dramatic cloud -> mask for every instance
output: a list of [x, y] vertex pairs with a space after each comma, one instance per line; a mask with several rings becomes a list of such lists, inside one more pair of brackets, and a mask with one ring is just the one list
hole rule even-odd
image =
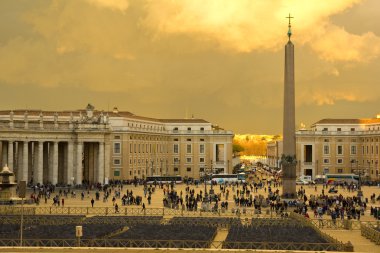
[[311, 44], [311, 46], [317, 53], [320, 57], [328, 61], [348, 61], [357, 62], [368, 61], [379, 56], [380, 54], [380, 38], [376, 36], [371, 32], [368, 32], [360, 36], [352, 34], [350, 34], [343, 29], [332, 25], [330, 25], [326, 28], [326, 32], [322, 36], [318, 36]]
[[129, 5], [128, 2], [128, 0], [84, 0], [99, 7], [104, 7], [108, 8], [112, 10], [116, 10], [120, 11], [124, 13], [127, 9]]
[[285, 13], [289, 12], [296, 18], [292, 21], [294, 25], [295, 40], [308, 45], [317, 52], [320, 57], [329, 61], [365, 61], [380, 55], [380, 38], [371, 33], [360, 35], [353, 35], [346, 32], [343, 28], [337, 27], [329, 22], [329, 16], [342, 12], [360, 2], [360, 0], [312, 1], [280, 1], [276, 0], [270, 1], [262, 1], [242, 0], [238, 1], [222, 0], [191, 0], [173, 1], [169, 0], [157, 1], [152, 0], [146, 5], [147, 13], [144, 24], [152, 28], [158, 36], [165, 34], [187, 34], [200, 40], [213, 40], [217, 42], [220, 48], [234, 50], [240, 52], [247, 52], [265, 50], [281, 50], [283, 43], [283, 38], [286, 32], [283, 26], [278, 25], [285, 23]]
[[[0, 100], [0, 106], [6, 109], [24, 107], [42, 103], [40, 107], [53, 105], [42, 102], [48, 96], [52, 104], [63, 109], [81, 106], [89, 102], [107, 105], [106, 98], [119, 108], [154, 117], [172, 117], [183, 116], [186, 109], [191, 113], [240, 132], [256, 131], [279, 132], [282, 108], [283, 66], [283, 49], [287, 39], [287, 22], [285, 18], [290, 12], [293, 17], [293, 42], [296, 48], [296, 83], [297, 109], [304, 122], [315, 121], [324, 113], [343, 110], [342, 104], [361, 105], [364, 111], [374, 110], [372, 106], [364, 107], [365, 103], [380, 102], [379, 70], [380, 66], [380, 29], [370, 21], [377, 18], [376, 10], [380, 8], [380, 2], [376, 0], [267, 0], [263, 1], [245, 0], [59, 0], [52, 1], [38, 0], [1, 0], [0, 8], [0, 88], [7, 100]], [[61, 94], [75, 94], [77, 104], [73, 104]], [[305, 108], [310, 108], [320, 113], [301, 112]], [[347, 12], [356, 11], [354, 17]], [[363, 27], [359, 25], [362, 21], [367, 25]]]

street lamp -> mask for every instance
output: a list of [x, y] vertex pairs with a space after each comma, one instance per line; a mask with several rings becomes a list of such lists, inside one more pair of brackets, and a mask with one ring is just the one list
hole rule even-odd
[[163, 161], [161, 157], [160, 160], [160, 165], [161, 163], [160, 170], [160, 176], [162, 176], [162, 169], [163, 165], [162, 167]]
[[371, 172], [370, 164], [370, 160], [367, 160], [368, 166], [368, 171], [367, 176], [368, 174], [369, 173]]
[[148, 159], [146, 159], [146, 168], [145, 175], [148, 175]]
[[[177, 174], [180, 174], [180, 159], [176, 158], [175, 157], [174, 164], [174, 165], [177, 169]], [[175, 175], [174, 168], [173, 170], [173, 171]]]
[[208, 179], [210, 179], [211, 187], [212, 190], [212, 179], [211, 175], [213, 175], [209, 173], [209, 169], [207, 168], [207, 164], [204, 169], [204, 189], [205, 195], [203, 201], [204, 203], [205, 201], [205, 203], [209, 201], [209, 197], [207, 191], [207, 183]]
[[168, 161], [167, 157], [165, 161], [166, 165], [166, 176], [168, 176]]
[[355, 163], [355, 160], [353, 159], [350, 161], [351, 165], [351, 173], [353, 173], [353, 163]]

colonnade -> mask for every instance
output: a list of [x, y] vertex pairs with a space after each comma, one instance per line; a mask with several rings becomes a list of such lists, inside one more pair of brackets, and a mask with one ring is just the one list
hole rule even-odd
[[[95, 183], [104, 183], [105, 177], [109, 178], [109, 157], [110, 149], [109, 145], [102, 142], [57, 141], [9, 140], [1, 140], [0, 151], [0, 158], [1, 166], [7, 164], [10, 169], [15, 172], [16, 181], [24, 181], [34, 184], [44, 184], [48, 183], [64, 185], [70, 184]], [[109, 155], [105, 156], [106, 152]]]

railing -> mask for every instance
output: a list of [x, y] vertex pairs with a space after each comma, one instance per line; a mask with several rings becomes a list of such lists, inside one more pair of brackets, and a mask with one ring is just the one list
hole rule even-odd
[[306, 226], [310, 226], [313, 227], [314, 231], [316, 232], [323, 238], [327, 241], [331, 243], [340, 244], [344, 245], [344, 249], [343, 251], [353, 252], [353, 245], [350, 243], [342, 244], [344, 243], [340, 242], [331, 236], [326, 233], [322, 232], [315, 224], [313, 221], [313, 220], [305, 218], [304, 216], [293, 212], [289, 214], [290, 217], [297, 220], [302, 223]]
[[380, 222], [378, 221], [366, 221], [352, 220], [344, 219], [345, 220], [338, 219], [334, 220], [336, 221], [329, 219], [320, 219], [322, 220], [316, 219], [310, 219], [310, 220], [313, 224], [315, 226], [321, 229], [335, 229], [356, 230], [360, 230], [363, 225], [375, 226], [379, 226]]
[[[213, 212], [209, 211], [204, 211], [200, 209], [196, 211], [192, 211], [181, 209], [159, 208], [147, 208], [145, 209], [133, 207], [120, 207], [117, 213], [113, 207], [24, 207], [24, 214], [27, 215], [105, 215], [105, 216], [109, 215], [140, 216], [166, 216], [164, 215], [175, 216], [200, 217], [204, 216], [209, 217], [244, 217], [261, 218], [265, 217], [269, 218], [278, 216], [275, 212], [257, 213], [257, 210], [245, 208], [232, 208], [227, 210], [221, 209]], [[0, 206], [0, 215], [21, 215], [21, 206]]]
[[[361, 227], [361, 235], [365, 237], [373, 242], [378, 245], [380, 245], [380, 231], [375, 229], [376, 227], [368, 224], [362, 224]], [[377, 229], [379, 229], [380, 227], [380, 223], [377, 224], [377, 225]]]
[[[296, 250], [319, 251], [344, 251], [349, 252], [353, 250], [350, 245], [339, 243], [304, 243], [282, 242], [238, 242], [216, 241], [175, 240], [137, 240], [115, 239], [46, 239], [23, 239], [23, 246], [26, 247], [83, 247], [112, 247], [135, 248], [201, 248], [224, 249], [250, 249], [273, 250]], [[0, 239], [0, 247], [16, 247], [20, 245], [20, 239]]]

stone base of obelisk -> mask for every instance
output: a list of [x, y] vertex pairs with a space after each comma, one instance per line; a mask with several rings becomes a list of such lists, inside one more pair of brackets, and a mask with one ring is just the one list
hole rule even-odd
[[296, 165], [292, 163], [288, 163], [290, 164], [283, 164], [284, 175], [282, 181], [283, 190], [282, 193], [282, 198], [289, 199], [296, 199], [297, 197], [296, 184]]

